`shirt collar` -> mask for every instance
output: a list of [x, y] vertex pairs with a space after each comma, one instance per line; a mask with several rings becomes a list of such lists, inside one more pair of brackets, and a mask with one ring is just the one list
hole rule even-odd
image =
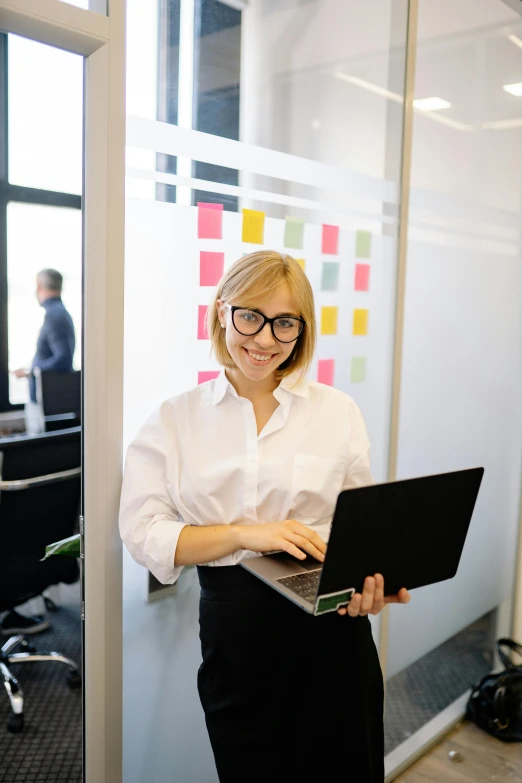
[[213, 405], [216, 405], [220, 403], [224, 397], [229, 387], [236, 396], [236, 392], [228, 380], [225, 373], [223, 368], [217, 377], [214, 382], [213, 396], [212, 401]]
[[[307, 379], [301, 377], [299, 373], [293, 372], [283, 377], [279, 386], [275, 389], [274, 394], [275, 398], [281, 403], [284, 399], [289, 399], [292, 395], [307, 398], [309, 391], [309, 385]], [[237, 392], [227, 378], [224, 368], [214, 381], [214, 385], [212, 401], [213, 405], [219, 404], [228, 392], [238, 398]]]

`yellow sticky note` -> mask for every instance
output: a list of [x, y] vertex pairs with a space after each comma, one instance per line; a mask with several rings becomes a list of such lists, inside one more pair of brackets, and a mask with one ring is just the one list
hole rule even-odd
[[321, 308], [321, 334], [325, 335], [332, 334], [337, 334], [338, 307], [334, 306], [326, 306]]
[[242, 240], [244, 242], [259, 244], [263, 244], [264, 236], [264, 228], [265, 212], [247, 209], [243, 209]]
[[354, 309], [353, 314], [353, 335], [359, 336], [368, 335], [368, 317], [369, 313], [368, 309]]
[[297, 258], [295, 258], [295, 261], [300, 265], [303, 270], [305, 269], [305, 259]]

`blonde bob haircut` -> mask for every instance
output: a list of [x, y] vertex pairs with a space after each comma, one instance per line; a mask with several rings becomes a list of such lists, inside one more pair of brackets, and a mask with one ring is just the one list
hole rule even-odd
[[289, 357], [276, 371], [277, 378], [281, 378], [292, 372], [297, 372], [303, 377], [307, 372], [313, 357], [316, 341], [316, 329], [313, 293], [310, 283], [299, 263], [291, 256], [268, 250], [248, 254], [240, 258], [225, 272], [216, 289], [207, 313], [207, 327], [213, 351], [217, 360], [222, 366], [231, 368], [236, 366], [226, 346], [225, 330], [221, 328], [217, 308], [218, 300], [248, 308], [259, 308], [264, 303], [270, 300], [271, 294], [282, 284], [287, 284], [293, 297], [300, 316], [306, 324]]

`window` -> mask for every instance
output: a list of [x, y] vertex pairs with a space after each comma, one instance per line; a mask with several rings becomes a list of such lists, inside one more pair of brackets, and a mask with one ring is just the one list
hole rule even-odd
[[35, 294], [35, 276], [43, 268], [57, 268], [64, 277], [63, 300], [75, 323], [77, 346], [74, 363], [75, 369], [80, 367], [81, 323], [81, 259], [82, 237], [81, 221], [83, 86], [83, 57], [16, 36], [1, 34], [0, 39], [0, 126], [4, 131], [0, 136], [0, 412], [18, 407], [28, 399], [28, 389], [26, 380], [18, 380], [8, 371], [30, 366], [44, 313], [39, 307]]
[[[241, 11], [217, 0], [198, 0], [183, 4], [184, 13], [181, 17], [181, 0], [160, 0], [159, 9], [161, 23], [160, 28], [163, 38], [160, 42], [158, 120], [239, 141], [240, 114]], [[167, 173], [230, 185], [239, 185], [238, 170], [199, 161], [178, 160], [172, 156], [159, 155], [157, 169]], [[238, 211], [238, 197], [193, 189], [188, 201], [193, 205], [200, 201], [217, 201], [230, 211]], [[180, 194], [176, 190], [176, 186], [159, 184], [157, 188], [157, 199], [180, 203]]]

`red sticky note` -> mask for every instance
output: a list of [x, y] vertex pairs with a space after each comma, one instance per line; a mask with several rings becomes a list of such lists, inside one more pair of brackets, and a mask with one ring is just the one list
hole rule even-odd
[[209, 203], [198, 202], [198, 238], [222, 239], [222, 226], [223, 204]]
[[223, 275], [224, 269], [224, 253], [220, 252], [214, 252], [200, 251], [200, 286], [213, 286], [217, 284]]
[[369, 286], [370, 264], [361, 264], [357, 263], [355, 266], [355, 276], [354, 289], [357, 291], [369, 291]]
[[339, 226], [323, 224], [322, 229], [322, 253], [327, 254], [338, 255]]
[[334, 379], [335, 363], [335, 359], [319, 359], [318, 362], [317, 378], [318, 382], [331, 386], [333, 386]]
[[219, 369], [214, 371], [198, 371], [198, 385], [210, 380], [217, 378], [220, 373]]
[[199, 305], [198, 308], [198, 340], [203, 340], [210, 339], [206, 328], [206, 317], [208, 306], [206, 305]]

